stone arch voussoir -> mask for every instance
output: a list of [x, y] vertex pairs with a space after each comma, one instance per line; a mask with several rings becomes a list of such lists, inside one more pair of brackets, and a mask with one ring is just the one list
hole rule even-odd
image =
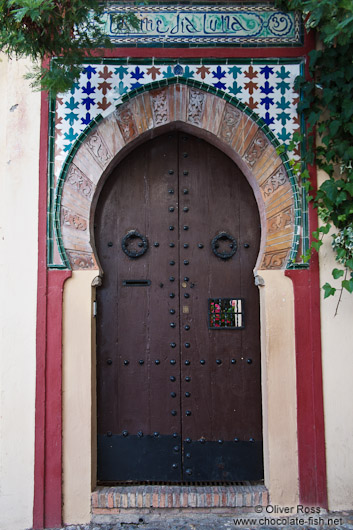
[[285, 158], [276, 152], [276, 142], [272, 134], [259, 118], [235, 99], [208, 92], [202, 88], [196, 88], [183, 83], [175, 82], [164, 87], [149, 90], [132, 97], [87, 132], [78, 142], [60, 178], [56, 226], [59, 245], [65, 263], [73, 269], [99, 269], [92, 245], [93, 238], [91, 234], [94, 198], [98, 194], [104, 180], [117, 159], [130, 149], [138, 139], [148, 138], [166, 129], [168, 125], [186, 129], [206, 139], [221, 149], [236, 162], [245, 175], [253, 189], [259, 208], [262, 226], [262, 239], [256, 269], [284, 269], [295, 256], [296, 236], [298, 232], [297, 197], [296, 187]]

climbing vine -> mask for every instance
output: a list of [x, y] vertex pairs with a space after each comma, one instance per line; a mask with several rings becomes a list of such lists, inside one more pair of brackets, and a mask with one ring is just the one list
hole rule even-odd
[[[278, 0], [277, 4], [281, 9], [299, 11], [302, 15], [307, 31], [316, 30], [318, 39], [318, 49], [311, 51], [309, 67], [311, 78], [297, 77], [296, 88], [302, 92], [302, 99], [298, 109], [306, 117], [307, 129], [304, 137], [295, 136], [294, 141], [302, 140], [304, 147], [304, 161], [309, 164], [315, 163], [329, 175], [316, 191], [311, 188], [311, 199], [323, 224], [313, 233], [314, 238], [310, 251], [318, 251], [323, 243], [322, 238], [330, 232], [332, 239], [332, 246], [336, 260], [341, 267], [332, 269], [332, 275], [335, 280], [341, 278], [339, 304], [343, 290], [353, 293], [353, 0]], [[325, 299], [335, 294], [336, 288], [327, 283], [323, 286]], [[307, 170], [303, 176], [308, 177]], [[309, 192], [310, 186], [306, 184]]]
[[[106, 36], [101, 22], [106, 3], [96, 0], [0, 0], [0, 50], [12, 58], [29, 57], [37, 65], [25, 76], [30, 79], [34, 88], [50, 91], [51, 95], [68, 90], [78, 78], [82, 70], [83, 59], [93, 49], [113, 46]], [[125, 15], [114, 15], [114, 22], [125, 31], [138, 27], [139, 21], [135, 14], [129, 13]], [[42, 66], [43, 59], [57, 57], [56, 61], [52, 61], [49, 67]]]

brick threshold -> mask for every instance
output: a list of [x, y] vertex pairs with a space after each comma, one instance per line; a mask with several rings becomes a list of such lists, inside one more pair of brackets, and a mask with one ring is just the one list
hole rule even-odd
[[260, 484], [252, 485], [138, 485], [97, 487], [91, 496], [92, 510], [92, 517], [125, 513], [140, 510], [144, 512], [159, 511], [189, 510], [206, 511], [222, 511], [226, 512], [230, 509], [238, 508], [248, 509], [258, 505], [265, 506], [270, 502], [267, 488]]

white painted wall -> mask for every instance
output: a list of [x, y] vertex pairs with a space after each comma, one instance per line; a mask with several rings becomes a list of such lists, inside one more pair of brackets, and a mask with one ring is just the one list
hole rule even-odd
[[[353, 509], [353, 296], [346, 291], [343, 294], [337, 316], [334, 316], [339, 295], [337, 290], [335, 296], [324, 300], [322, 290], [321, 301], [323, 376], [326, 448], [329, 509], [334, 510]], [[331, 273], [333, 268], [341, 268], [335, 260], [331, 247], [331, 236], [325, 236], [324, 244], [320, 251], [320, 278], [321, 286], [328, 282], [333, 286], [338, 288], [341, 282], [333, 280]], [[319, 172], [319, 184], [325, 177], [325, 173]]]
[[29, 67], [29, 63], [25, 61], [9, 61], [3, 55], [0, 64], [0, 261], [1, 294], [0, 315], [0, 529], [5, 530], [21, 530], [32, 527], [33, 498], [34, 444], [35, 394], [35, 343], [36, 321], [38, 198], [39, 131], [40, 117], [40, 94], [32, 92], [22, 77]]

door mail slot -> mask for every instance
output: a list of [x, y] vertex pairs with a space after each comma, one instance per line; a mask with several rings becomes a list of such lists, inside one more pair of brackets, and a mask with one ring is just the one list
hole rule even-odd
[[123, 286], [148, 286], [152, 283], [151, 282], [150, 280], [123, 280]]

